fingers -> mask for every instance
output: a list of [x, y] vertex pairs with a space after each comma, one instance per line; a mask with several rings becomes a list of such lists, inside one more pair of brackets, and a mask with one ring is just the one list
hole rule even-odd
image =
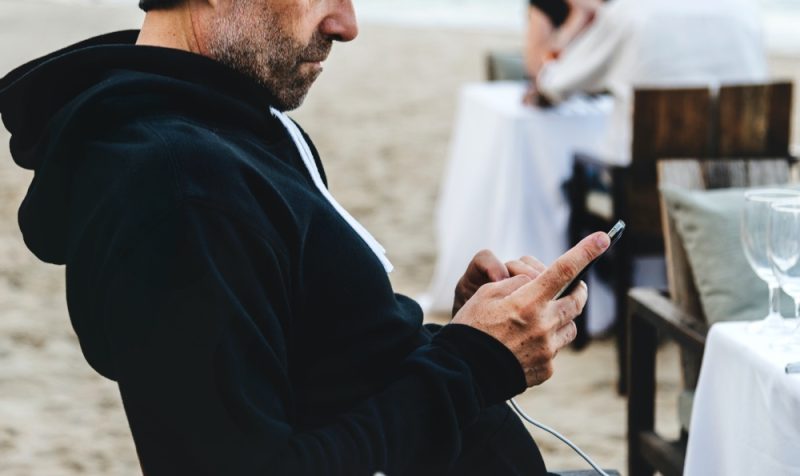
[[537, 259], [531, 256], [524, 256], [516, 260], [510, 261], [505, 264], [511, 276], [521, 275], [525, 275], [535, 280], [547, 267]]
[[570, 344], [577, 336], [577, 327], [573, 320], [568, 322], [568, 323], [556, 331], [553, 341], [556, 347], [553, 352], [553, 355], [557, 354], [559, 350]]
[[500, 281], [511, 277], [505, 265], [491, 252], [487, 250], [482, 250], [474, 256], [467, 268], [465, 273], [456, 285], [452, 314], [455, 315], [460, 309], [474, 294], [479, 288], [485, 284]]
[[540, 275], [542, 271], [537, 269], [530, 265], [520, 260], [506, 262], [506, 266], [511, 276], [523, 275], [527, 276], [532, 279], [536, 279]]
[[551, 311], [546, 314], [549, 318], [547, 323], [553, 328], [558, 329], [562, 328], [574, 320], [582, 311], [588, 298], [588, 288], [584, 282], [580, 282], [573, 292], [563, 298], [556, 301], [550, 301], [548, 305]]
[[598, 232], [584, 238], [581, 242], [561, 256], [534, 281], [516, 292], [522, 294], [521, 298], [529, 301], [531, 293], [549, 300], [553, 299], [557, 293], [573, 279], [590, 263], [604, 252], [610, 244], [609, 236], [603, 232]]
[[524, 256], [520, 258], [520, 262], [521, 261], [535, 269], [540, 275], [547, 267], [540, 261], [534, 257], [530, 256]]
[[476, 254], [466, 272], [467, 278], [470, 282], [476, 283], [493, 282], [500, 281], [509, 277], [509, 273], [505, 265], [490, 251], [483, 250]]
[[517, 275], [501, 281], [488, 284], [483, 286], [479, 292], [484, 292], [489, 294], [489, 296], [496, 297], [504, 297], [510, 295], [523, 286], [531, 282], [531, 278], [525, 275]]
[[538, 385], [549, 379], [552, 375], [554, 370], [553, 362], [560, 350], [569, 345], [577, 336], [577, 327], [573, 320], [583, 308], [587, 296], [585, 284], [581, 283], [572, 294], [560, 300], [550, 302], [550, 306], [554, 308], [552, 314], [558, 317], [551, 321], [556, 326], [551, 328], [550, 335], [546, 342], [547, 354], [544, 354], [545, 360], [541, 361], [530, 369], [526, 369], [526, 379], [530, 385]]

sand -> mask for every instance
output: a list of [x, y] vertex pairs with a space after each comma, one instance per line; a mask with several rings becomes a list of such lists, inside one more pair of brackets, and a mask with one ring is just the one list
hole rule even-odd
[[[435, 258], [432, 214], [443, 169], [460, 85], [483, 78], [483, 56], [490, 49], [516, 49], [522, 40], [518, 33], [421, 29], [365, 25], [357, 42], [336, 46], [323, 75], [302, 108], [293, 115], [311, 135], [324, 158], [333, 194], [385, 244], [397, 269], [391, 278], [399, 292], [415, 295], [424, 290], [430, 279]], [[140, 475], [133, 444], [115, 384], [95, 374], [85, 363], [69, 323], [64, 296], [63, 269], [38, 262], [24, 246], [16, 224], [16, 210], [31, 178], [29, 172], [16, 168], [4, 147], [0, 148], [0, 475]], [[613, 345], [608, 341], [596, 341], [584, 352], [563, 351], [556, 360], [556, 374], [549, 382], [528, 392], [518, 400], [530, 413], [562, 431], [605, 466], [625, 470], [625, 401], [614, 393], [616, 375]], [[0, 75], [26, 60], [96, 33], [137, 26], [142, 16], [134, 7], [67, 7], [58, 3], [0, 0]], [[679, 380], [675, 348], [666, 346], [659, 361], [659, 424], [672, 434], [676, 433], [675, 398]], [[534, 431], [550, 468], [585, 468], [585, 464], [558, 441]], [[5, 144], [9, 136], [3, 129], [0, 141]], [[428, 316], [441, 321], [447, 316]]]

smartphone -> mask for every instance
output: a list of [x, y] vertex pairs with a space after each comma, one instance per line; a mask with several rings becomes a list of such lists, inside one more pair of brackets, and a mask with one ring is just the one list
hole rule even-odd
[[611, 229], [608, 233], [610, 239], [610, 243], [607, 249], [602, 254], [586, 265], [574, 279], [560, 290], [555, 297], [554, 300], [559, 299], [566, 295], [570, 294], [583, 278], [591, 266], [611, 249], [617, 241], [621, 238], [626, 226], [623, 220], [619, 220]]

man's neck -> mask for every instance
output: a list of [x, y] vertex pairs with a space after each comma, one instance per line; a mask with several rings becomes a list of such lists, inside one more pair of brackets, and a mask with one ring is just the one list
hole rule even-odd
[[194, 21], [191, 10], [187, 7], [178, 7], [173, 9], [163, 10], [152, 10], [147, 13], [136, 43], [137, 45], [156, 46], [183, 50], [203, 54], [203, 50], [195, 32]]

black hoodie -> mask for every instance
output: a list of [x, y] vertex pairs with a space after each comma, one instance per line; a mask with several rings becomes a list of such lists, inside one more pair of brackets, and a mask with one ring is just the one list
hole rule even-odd
[[138, 32], [126, 31], [90, 39], [24, 65], [0, 80], [0, 114], [11, 135], [11, 152], [18, 165], [36, 171], [18, 216], [26, 244], [42, 261], [65, 265], [69, 314], [88, 363], [102, 375], [117, 381], [144, 472], [148, 475], [366, 474], [541, 474], [544, 470], [539, 452], [520, 423], [501, 402], [524, 389], [524, 376], [514, 356], [500, 342], [472, 328], [450, 324], [434, 335], [422, 325], [422, 312], [413, 300], [394, 294], [381, 262], [316, 189], [286, 129], [267, 111], [273, 97], [256, 83], [210, 59], [182, 51], [133, 45]]

